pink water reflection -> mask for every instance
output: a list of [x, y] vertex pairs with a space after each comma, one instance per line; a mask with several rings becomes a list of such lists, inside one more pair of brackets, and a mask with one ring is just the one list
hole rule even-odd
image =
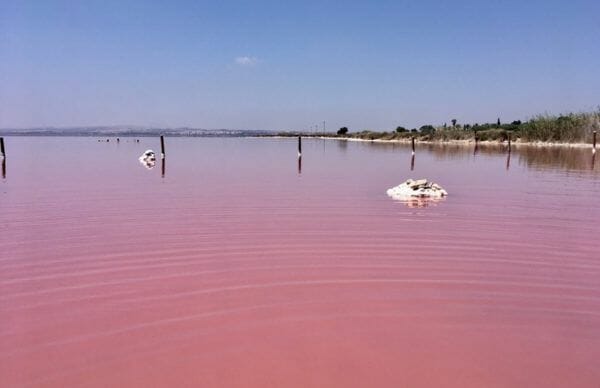
[[[245, 139], [167, 139], [168, 170], [143, 168], [136, 158], [147, 148], [157, 148], [158, 139], [101, 143], [89, 138], [8, 138], [11, 152], [6, 179], [0, 182], [0, 385], [13, 387], [114, 386], [292, 387], [437, 386], [466, 387], [597, 387], [600, 380], [600, 261], [598, 253], [599, 179], [584, 149], [559, 154], [513, 148], [508, 172], [503, 150], [443, 148], [418, 149], [413, 172], [409, 147], [305, 140], [300, 166], [295, 140]], [[385, 190], [411, 177], [426, 177], [443, 185], [451, 195], [434, 206], [410, 208], [385, 196]], [[41, 157], [42, 149], [55, 157]]]

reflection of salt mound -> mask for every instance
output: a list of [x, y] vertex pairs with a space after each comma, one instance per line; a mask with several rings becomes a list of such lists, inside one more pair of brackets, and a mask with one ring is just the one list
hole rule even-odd
[[435, 183], [429, 182], [425, 179], [416, 180], [408, 179], [407, 181], [397, 186], [387, 190], [387, 195], [396, 200], [409, 200], [417, 198], [427, 198], [438, 199], [447, 196], [448, 194], [442, 187]]
[[146, 150], [139, 158], [140, 163], [144, 165], [146, 168], [151, 169], [155, 166], [155, 160], [156, 162], [155, 153], [153, 150]]

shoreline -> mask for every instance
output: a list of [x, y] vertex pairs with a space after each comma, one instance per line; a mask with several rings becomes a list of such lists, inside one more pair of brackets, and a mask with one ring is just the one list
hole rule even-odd
[[[348, 137], [324, 136], [314, 136], [303, 134], [286, 136], [282, 135], [268, 136], [259, 136], [257, 137], [278, 138], [296, 138], [300, 136], [304, 138], [311, 139], [333, 140], [357, 142], [380, 143], [411, 144], [412, 140], [410, 138], [406, 139], [367, 139]], [[466, 139], [460, 140], [456, 139], [446, 140], [422, 140], [415, 138], [415, 144], [448, 145], [452, 145], [465, 146], [469, 145], [473, 146], [477, 144], [479, 146], [507, 146], [509, 141], [498, 141], [488, 140], [475, 142], [475, 139]], [[511, 146], [544, 147], [588, 148], [593, 149], [592, 143], [545, 142], [541, 141], [531, 142], [516, 140], [511, 142]]]

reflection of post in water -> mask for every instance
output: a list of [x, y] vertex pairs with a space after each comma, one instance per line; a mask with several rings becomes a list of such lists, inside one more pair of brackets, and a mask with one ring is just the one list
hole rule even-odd
[[302, 166], [302, 156], [300, 156], [302, 155], [298, 156], [297, 169], [299, 175], [301, 174]]
[[6, 161], [4, 157], [2, 157], [2, 178], [5, 179], [6, 177]]
[[162, 158], [161, 163], [161, 175], [164, 179], [165, 173], [165, 169], [166, 159], [164, 158]]
[[415, 170], [414, 169], [415, 161], [415, 157], [414, 152], [411, 157], [411, 171]]
[[592, 171], [594, 169], [595, 159], [595, 152], [593, 152], [592, 155], [591, 167]]

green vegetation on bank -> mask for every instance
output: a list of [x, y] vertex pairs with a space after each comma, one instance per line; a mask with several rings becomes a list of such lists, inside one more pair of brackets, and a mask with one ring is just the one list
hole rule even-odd
[[593, 131], [600, 131], [600, 109], [593, 112], [577, 113], [555, 116], [546, 114], [536, 116], [527, 121], [514, 121], [510, 123], [502, 123], [499, 118], [493, 123], [485, 123], [461, 124], [455, 119], [450, 120], [450, 125], [445, 124], [438, 126], [424, 125], [419, 128], [407, 129], [401, 126], [392, 131], [377, 131], [365, 130], [354, 132], [345, 127], [340, 128], [336, 134], [328, 133], [294, 133], [288, 132], [278, 134], [284, 136], [295, 135], [336, 137], [341, 138], [350, 138], [368, 140], [400, 140], [414, 137], [418, 140], [427, 141], [472, 140], [476, 138], [481, 141], [505, 141], [510, 134], [512, 140], [519, 140], [525, 142], [547, 142], [582, 143], [591, 141]]

